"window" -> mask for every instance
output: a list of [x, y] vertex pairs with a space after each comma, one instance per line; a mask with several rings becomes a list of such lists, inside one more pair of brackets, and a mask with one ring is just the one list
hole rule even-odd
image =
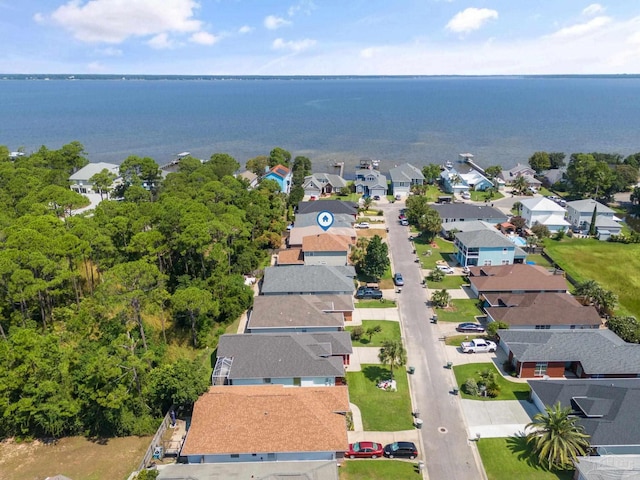
[[264, 378], [263, 381], [263, 383], [267, 384], [271, 384], [271, 378]]
[[503, 248], [503, 254], [507, 254], [509, 250], [508, 248]]
[[231, 458], [239, 458], [239, 454], [231, 454], [231, 456], [230, 454]]
[[509, 260], [502, 260], [501, 263], [503, 265], [509, 265]]
[[301, 386], [301, 378], [299, 377], [294, 377], [293, 380], [293, 385], [296, 386]]
[[534, 371], [534, 376], [540, 377], [546, 375], [547, 371], [548, 363], [544, 362], [539, 362], [538, 364], [537, 362]]
[[270, 460], [275, 460], [276, 458], [276, 457], [275, 453], [268, 453], [267, 455], [267, 459]]
[[491, 266], [492, 264], [491, 260], [484, 260], [484, 261], [483, 265], [486, 266]]
[[536, 325], [535, 328], [537, 330], [550, 329], [550, 325]]

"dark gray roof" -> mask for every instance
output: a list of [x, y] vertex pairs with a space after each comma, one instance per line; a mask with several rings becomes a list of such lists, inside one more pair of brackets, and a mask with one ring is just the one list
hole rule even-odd
[[607, 329], [589, 329], [585, 330], [500, 330], [499, 334], [501, 339], [513, 353], [516, 360], [523, 362], [580, 362], [585, 373], [589, 375], [602, 374], [640, 374], [640, 345], [625, 342], [611, 331]]
[[411, 182], [414, 180], [424, 180], [425, 178], [420, 169], [408, 163], [405, 163], [398, 166], [394, 167], [389, 170], [389, 174], [392, 182]]
[[336, 267], [328, 266], [302, 266], [295, 265], [289, 266], [265, 267], [261, 294], [277, 294], [281, 295], [294, 294], [352, 294], [354, 290], [354, 284], [355, 270], [353, 266]]
[[[365, 185], [371, 188], [378, 186], [379, 187], [387, 188], [387, 179], [385, 175], [376, 170], [369, 170], [365, 173], [361, 173], [366, 179], [356, 179], [354, 182], [355, 185]], [[372, 174], [376, 177], [372, 180], [367, 180], [366, 177]]]
[[495, 230], [482, 229], [473, 231], [461, 232], [456, 233], [456, 238], [464, 245], [468, 248], [483, 248], [498, 247], [515, 249], [515, 244], [513, 243], [502, 234]]
[[453, 203], [449, 204], [435, 204], [430, 206], [437, 211], [442, 219], [453, 218], [458, 220], [462, 219], [467, 220], [472, 220], [495, 219], [497, 223], [506, 221], [507, 215], [496, 208], [486, 205], [479, 205], [463, 203]]
[[540, 399], [544, 405], [553, 405], [559, 401], [563, 407], [571, 407], [579, 419], [578, 423], [584, 426], [586, 432], [591, 436], [590, 440], [591, 446], [640, 445], [640, 416], [637, 409], [640, 404], [640, 379], [609, 379], [605, 380], [587, 379], [577, 380], [537, 380], [528, 382], [532, 390]]
[[303, 187], [309, 182], [312, 182], [319, 187], [321, 187], [326, 184], [330, 184], [334, 187], [341, 188], [346, 187], [347, 183], [342, 177], [336, 174], [324, 173], [316, 173], [305, 177]]
[[329, 313], [336, 311], [340, 312], [353, 310], [353, 297], [349, 295], [288, 295], [284, 296], [270, 295], [263, 295], [255, 297], [253, 306], [247, 326], [248, 329], [257, 328], [293, 328], [316, 327], [344, 327], [344, 317], [342, 313]]
[[334, 214], [338, 214], [342, 213], [354, 215], [358, 214], [358, 206], [354, 202], [350, 202], [338, 200], [322, 200], [317, 201], [302, 202], [298, 203], [296, 214], [317, 213], [325, 210]]
[[[294, 227], [298, 228], [300, 227], [313, 226], [317, 225], [317, 220], [318, 212], [302, 214], [296, 214], [294, 222]], [[338, 227], [342, 227], [351, 228], [355, 222], [354, 214], [334, 214], [334, 222], [330, 228], [333, 229]]]
[[352, 353], [350, 333], [345, 331], [335, 332], [284, 334], [250, 334], [224, 335], [220, 337], [217, 352], [218, 358], [233, 358], [229, 374], [229, 379], [283, 378], [302, 377], [344, 377], [344, 368], [342, 358], [335, 355], [346, 355]]

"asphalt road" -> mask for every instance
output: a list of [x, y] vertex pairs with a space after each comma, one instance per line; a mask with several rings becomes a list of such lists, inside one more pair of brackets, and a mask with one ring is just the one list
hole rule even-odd
[[415, 373], [409, 376], [414, 406], [424, 423], [421, 432], [424, 450], [422, 457], [430, 480], [482, 479], [487, 477], [478, 462], [476, 446], [467, 436], [459, 397], [451, 393], [454, 383], [452, 371], [444, 367], [446, 363], [444, 346], [439, 339], [437, 326], [429, 322], [433, 311], [427, 306], [427, 290], [421, 286], [421, 273], [409, 239], [409, 227], [400, 226], [398, 219], [399, 210], [404, 207], [404, 201], [382, 206], [389, 229], [389, 247], [392, 259], [393, 273], [399, 272], [403, 274], [405, 284], [399, 297], [399, 312], [408, 359], [407, 366], [415, 366]]

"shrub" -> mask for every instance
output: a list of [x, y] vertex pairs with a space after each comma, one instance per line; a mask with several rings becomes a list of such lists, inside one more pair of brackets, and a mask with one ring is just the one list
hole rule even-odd
[[499, 329], [509, 329], [509, 324], [506, 323], [501, 321], [494, 321], [487, 324], [486, 330], [487, 334], [492, 337], [495, 337]]
[[441, 270], [436, 268], [431, 271], [427, 277], [427, 280], [430, 281], [436, 282], [440, 282], [444, 279], [445, 275], [445, 273]]
[[364, 334], [364, 330], [362, 326], [356, 326], [352, 329], [351, 333], [351, 337], [352, 341], [358, 341], [362, 338]]
[[508, 360], [505, 360], [503, 363], [503, 368], [505, 372], [511, 375], [511, 374], [515, 373], [515, 368], [513, 364]]
[[475, 379], [473, 378], [468, 378], [465, 382], [464, 386], [463, 387], [465, 393], [469, 395], [476, 396], [480, 395], [479, 394], [479, 388], [477, 383]]

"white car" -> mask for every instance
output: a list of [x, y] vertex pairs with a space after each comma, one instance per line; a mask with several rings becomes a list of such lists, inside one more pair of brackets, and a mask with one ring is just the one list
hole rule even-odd
[[461, 195], [462, 199], [469, 200], [471, 199], [471, 196], [469, 192], [463, 192]]
[[355, 228], [357, 228], [368, 229], [370, 226], [368, 222], [366, 222], [356, 223]]
[[454, 273], [454, 269], [451, 267], [447, 265], [437, 265], [437, 269], [447, 274], [452, 274]]
[[495, 352], [497, 349], [497, 344], [491, 341], [478, 338], [470, 341], [461, 343], [461, 349], [463, 353], [478, 353]]

